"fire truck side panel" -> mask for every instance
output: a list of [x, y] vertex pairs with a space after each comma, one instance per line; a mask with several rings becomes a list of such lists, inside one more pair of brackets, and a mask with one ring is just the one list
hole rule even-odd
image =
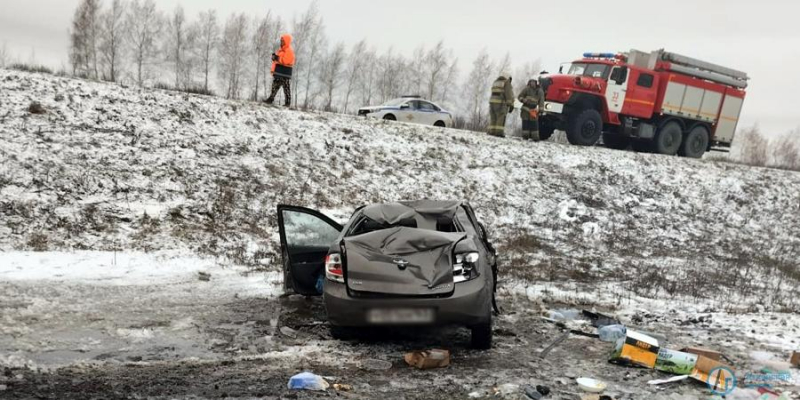
[[716, 141], [724, 143], [731, 143], [734, 137], [743, 104], [744, 99], [728, 93], [725, 98], [720, 114], [718, 123], [716, 127], [714, 136]]
[[719, 112], [723, 94], [719, 92], [710, 90], [706, 90], [704, 96], [702, 104], [700, 110], [700, 118], [708, 122], [716, 123], [717, 117]]
[[654, 112], [654, 108], [657, 98], [659, 83], [659, 76], [651, 71], [643, 70], [636, 68], [630, 68], [629, 81], [627, 94], [624, 106], [622, 110], [623, 115], [646, 119], [650, 119]]

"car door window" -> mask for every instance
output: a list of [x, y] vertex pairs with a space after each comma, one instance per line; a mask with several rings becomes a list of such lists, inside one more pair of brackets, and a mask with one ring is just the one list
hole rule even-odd
[[434, 107], [431, 103], [425, 102], [419, 102], [420, 106], [420, 110], [425, 111], [436, 111]]
[[323, 272], [324, 260], [330, 247], [337, 239], [343, 227], [331, 219], [316, 211], [299, 207], [280, 205], [278, 211], [279, 229], [283, 262], [284, 276], [284, 288], [305, 295], [316, 295], [321, 293], [318, 283]]

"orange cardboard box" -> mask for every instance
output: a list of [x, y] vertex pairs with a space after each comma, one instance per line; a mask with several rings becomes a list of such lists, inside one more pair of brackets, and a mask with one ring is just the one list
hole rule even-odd
[[695, 367], [690, 375], [694, 379], [704, 383], [709, 383], [709, 377], [720, 387], [727, 387], [735, 378], [735, 369], [731, 366], [699, 354]]
[[696, 347], [689, 347], [679, 350], [682, 352], [695, 354], [700, 356], [704, 356], [708, 358], [719, 362], [722, 358], [722, 353], [714, 350], [704, 348]]
[[793, 366], [798, 367], [800, 367], [800, 352], [796, 351], [792, 354], [790, 362]]
[[659, 352], [659, 343], [657, 339], [651, 337], [635, 331], [628, 330], [626, 338], [622, 341], [618, 342], [614, 352], [610, 360], [646, 367], [651, 369], [655, 367]]

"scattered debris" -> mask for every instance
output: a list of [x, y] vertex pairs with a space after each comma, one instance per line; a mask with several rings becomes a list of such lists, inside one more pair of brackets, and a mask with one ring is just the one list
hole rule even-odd
[[297, 336], [297, 332], [293, 329], [287, 326], [282, 326], [280, 329], [281, 334], [294, 340]]
[[671, 350], [666, 348], [661, 348], [658, 353], [655, 368], [657, 370], [678, 375], [686, 375], [691, 374], [698, 360], [698, 355], [694, 354]]
[[696, 347], [688, 347], [680, 350], [681, 352], [690, 353], [706, 357], [716, 361], [721, 361], [722, 357], [722, 353], [714, 350], [704, 348]]
[[579, 378], [576, 380], [579, 386], [583, 391], [593, 393], [600, 393], [604, 391], [607, 387], [607, 383], [592, 378], [588, 378], [584, 377], [585, 378]]
[[65, 96], [64, 95], [59, 93], [55, 95], [54, 100], [57, 102], [61, 102], [65, 100]]
[[798, 351], [794, 351], [792, 354], [790, 361], [791, 364], [795, 367], [796, 367], [800, 368], [800, 352]]
[[586, 310], [582, 311], [583, 316], [589, 319], [594, 327], [601, 328], [605, 326], [612, 325], [620, 325], [621, 323], [619, 320], [613, 317], [598, 313]]
[[598, 329], [598, 332], [600, 340], [607, 342], [615, 343], [619, 340], [625, 337], [627, 333], [627, 328], [623, 325], [615, 324], [617, 325], [606, 325]]
[[564, 333], [559, 337], [551, 344], [547, 347], [540, 353], [540, 358], [544, 358], [548, 355], [551, 350], [564, 341], [569, 337], [570, 333], [569, 331]]
[[593, 394], [586, 394], [581, 396], [581, 400], [611, 400], [613, 399], [609, 396], [605, 395]]
[[28, 108], [28, 112], [32, 114], [45, 114], [47, 110], [43, 107], [41, 103], [35, 101], [30, 104]]
[[516, 384], [511, 383], [507, 383], [498, 386], [494, 388], [495, 396], [500, 396], [504, 397], [513, 395], [519, 392], [520, 387]]
[[543, 396], [540, 392], [530, 385], [526, 385], [522, 387], [522, 388], [526, 396], [530, 399], [535, 400], [539, 400], [543, 398]]
[[351, 392], [353, 389], [352, 385], [346, 384], [335, 383], [334, 385], [333, 383], [333, 388], [338, 391]]
[[7, 385], [3, 384], [0, 384], [0, 392], [3, 391], [7, 390]]
[[686, 379], [689, 378], [689, 375], [684, 375], [680, 376], [677, 376], [665, 379], [660, 379], [648, 381], [649, 386], [650, 385], [659, 385], [664, 384], [681, 381]]
[[724, 382], [730, 378], [735, 378], [735, 369], [731, 366], [701, 355], [697, 357], [697, 361], [690, 375], [692, 378], [704, 383], [709, 383], [709, 374], [715, 371], [715, 375], [710, 377], [715, 378], [717, 382]]
[[405, 354], [404, 359], [408, 365], [421, 369], [428, 369], [446, 367], [450, 365], [450, 353], [448, 350], [436, 349], [410, 352]]
[[625, 339], [617, 341], [616, 349], [609, 360], [622, 364], [629, 364], [654, 369], [659, 349], [659, 344], [657, 339], [632, 330], [628, 330]]
[[544, 396], [545, 396], [549, 395], [551, 391], [549, 387], [547, 386], [541, 385], [537, 385], [536, 388], [536, 390]]
[[198, 278], [200, 281], [204, 281], [206, 282], [210, 281], [211, 277], [211, 274], [209, 273], [204, 272], [200, 271], [199, 273], [198, 271]]
[[392, 366], [392, 362], [376, 359], [367, 359], [361, 361], [360, 365], [362, 369], [371, 370], [389, 370]]
[[291, 377], [288, 383], [288, 389], [301, 390], [324, 391], [328, 389], [330, 385], [322, 377], [309, 372], [302, 372]]

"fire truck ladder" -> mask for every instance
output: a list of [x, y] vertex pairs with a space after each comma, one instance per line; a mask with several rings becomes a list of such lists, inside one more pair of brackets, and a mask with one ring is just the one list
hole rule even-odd
[[722, 84], [728, 85], [742, 89], [747, 88], [748, 75], [744, 72], [674, 53], [663, 51], [660, 51], [660, 59], [671, 63], [671, 70], [684, 74]]

